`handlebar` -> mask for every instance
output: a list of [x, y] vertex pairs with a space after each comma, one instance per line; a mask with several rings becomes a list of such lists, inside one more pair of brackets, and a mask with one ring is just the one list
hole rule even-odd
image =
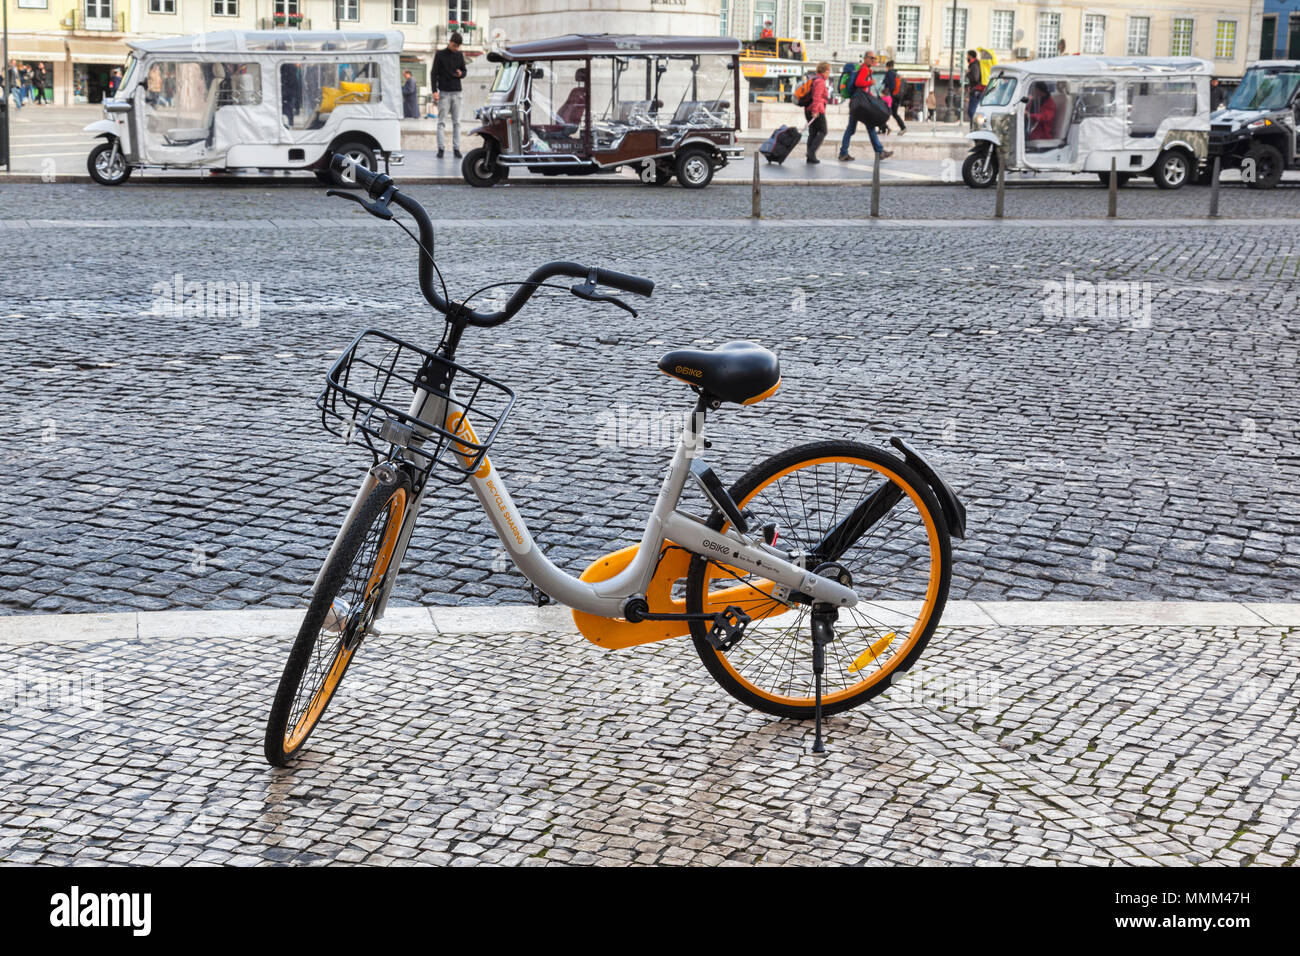
[[502, 309], [492, 312], [482, 312], [446, 300], [434, 286], [434, 263], [431, 252], [434, 241], [432, 223], [426, 211], [418, 201], [398, 191], [391, 177], [368, 169], [340, 154], [333, 154], [331, 169], [339, 174], [351, 169], [357, 182], [374, 202], [368, 202], [351, 196], [372, 214], [384, 218], [392, 218], [386, 207], [391, 202], [411, 215], [419, 228], [419, 280], [422, 293], [434, 308], [469, 325], [487, 327], [499, 325], [515, 315], [544, 281], [555, 276], [566, 276], [588, 280], [591, 285], [599, 284], [646, 297], [651, 296], [655, 285], [652, 280], [600, 268], [585, 267], [573, 262], [559, 261], [547, 263], [535, 269], [510, 297]]

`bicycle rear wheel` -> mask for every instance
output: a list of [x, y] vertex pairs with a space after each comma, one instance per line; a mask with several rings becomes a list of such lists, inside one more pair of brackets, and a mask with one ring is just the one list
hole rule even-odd
[[277, 767], [287, 766], [300, 751], [319, 722], [372, 625], [377, 603], [388, 574], [397, 570], [391, 564], [409, 500], [409, 479], [402, 474], [394, 483], [379, 481], [350, 521], [312, 599], [282, 675], [267, 724], [264, 750], [267, 761]]
[[[849, 573], [860, 600], [856, 607], [839, 609], [835, 640], [827, 647], [823, 713], [829, 715], [860, 705], [888, 688], [894, 674], [910, 668], [926, 645], [943, 611], [951, 574], [951, 543], [943, 514], [931, 489], [903, 460], [870, 446], [848, 441], [822, 441], [787, 450], [750, 469], [731, 489], [732, 498], [755, 518], [752, 527], [775, 521], [780, 548], [816, 554], [820, 543], [871, 497], [881, 505], [872, 521], [856, 518], [852, 544], [832, 559]], [[727, 605], [737, 605], [753, 619], [741, 641], [726, 652], [708, 642], [708, 622], [691, 622], [692, 641], [708, 671], [730, 695], [761, 711], [783, 717], [812, 718], [814, 709], [810, 607], [806, 602], [777, 600], [773, 582], [696, 554], [687, 573], [686, 600], [690, 613], [719, 612]], [[728, 526], [715, 512], [709, 523], [718, 530]]]

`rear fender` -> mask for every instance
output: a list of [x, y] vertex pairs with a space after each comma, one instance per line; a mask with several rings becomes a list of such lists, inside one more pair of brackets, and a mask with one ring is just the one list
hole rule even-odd
[[890, 439], [891, 445], [903, 455], [906, 461], [929, 485], [938, 500], [950, 533], [954, 537], [964, 540], [966, 529], [966, 508], [952, 488], [921, 455], [900, 438], [894, 437]]

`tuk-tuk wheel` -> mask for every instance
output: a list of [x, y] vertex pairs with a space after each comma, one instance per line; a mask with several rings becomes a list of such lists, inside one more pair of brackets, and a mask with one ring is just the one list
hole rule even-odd
[[675, 173], [679, 182], [683, 187], [691, 189], [703, 188], [710, 183], [714, 172], [714, 166], [708, 150], [697, 146], [684, 149], [676, 156]]
[[109, 186], [122, 184], [129, 179], [132, 170], [119, 150], [114, 158], [113, 154], [115, 143], [111, 140], [106, 140], [93, 148], [88, 157], [87, 168], [90, 176], [97, 184]]
[[998, 166], [998, 157], [996, 149], [989, 143], [982, 143], [970, 152], [963, 163], [962, 170], [963, 180], [968, 187], [979, 189], [990, 187], [997, 178]]
[[464, 156], [461, 169], [464, 180], [472, 186], [481, 188], [491, 186], [506, 179], [509, 173], [508, 168], [497, 162], [495, 152], [487, 147], [482, 146], [471, 150]]
[[1182, 187], [1191, 177], [1193, 173], [1193, 165], [1188, 155], [1183, 150], [1171, 149], [1160, 154], [1152, 171], [1153, 177], [1157, 186], [1162, 189], [1177, 189]]

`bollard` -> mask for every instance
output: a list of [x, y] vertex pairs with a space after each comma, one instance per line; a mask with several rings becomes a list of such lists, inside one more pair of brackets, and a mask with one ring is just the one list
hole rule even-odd
[[1221, 164], [1220, 156], [1216, 155], [1213, 160], [1211, 172], [1211, 181], [1210, 204], [1209, 218], [1219, 218], [1219, 196]]
[[996, 190], [995, 218], [1004, 218], [1005, 175], [1005, 164], [999, 156], [998, 167], [998, 176]]
[[752, 201], [751, 218], [757, 219], [761, 218], [760, 164], [760, 155], [756, 150], [754, 157], [752, 187]]
[[878, 218], [880, 214], [879, 209], [880, 167], [880, 152], [874, 154], [872, 177], [871, 212], [871, 217]]
[[1118, 177], [1115, 158], [1112, 156], [1109, 176], [1108, 191], [1108, 209], [1107, 218], [1117, 218], [1117, 203]]

